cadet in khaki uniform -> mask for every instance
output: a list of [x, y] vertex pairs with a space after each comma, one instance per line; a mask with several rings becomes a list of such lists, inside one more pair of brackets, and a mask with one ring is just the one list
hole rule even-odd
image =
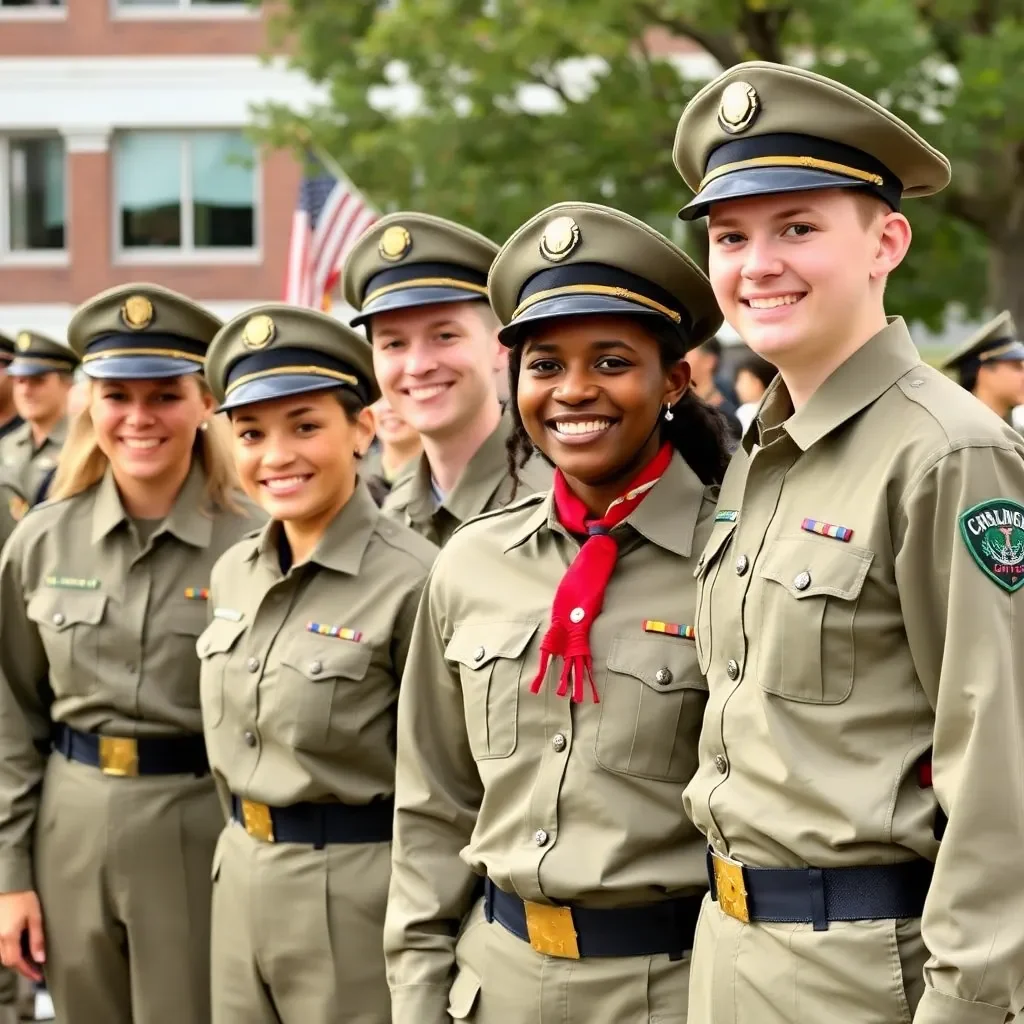
[[[361, 237], [346, 260], [344, 278], [345, 299], [360, 312], [352, 324], [365, 324], [373, 346], [376, 377], [393, 410], [422, 436], [423, 453], [411, 471], [397, 479], [383, 504], [384, 510], [440, 546], [463, 521], [509, 502], [513, 488], [505, 453], [512, 420], [499, 404], [496, 372], [505, 368], [505, 356], [496, 336], [498, 325], [486, 301], [486, 277], [497, 248], [490, 240], [463, 226], [425, 214], [404, 212], [384, 216]], [[551, 470], [542, 460], [532, 459], [519, 471], [519, 493], [550, 487]]]
[[395, 708], [419, 596], [437, 548], [381, 513], [356, 470], [374, 432], [368, 404], [378, 396], [370, 347], [361, 334], [320, 313], [269, 304], [227, 323], [212, 344], [207, 371], [212, 389], [231, 419], [236, 464], [244, 487], [272, 518], [266, 529], [231, 548], [214, 569], [211, 593], [212, 621], [200, 640], [204, 724], [213, 770], [231, 819], [219, 843], [214, 871], [213, 948], [213, 1024], [391, 1024], [382, 946], [393, 818]]
[[13, 399], [13, 379], [8, 376], [7, 371], [16, 354], [16, 345], [15, 340], [0, 332], [0, 440], [23, 424], [22, 420], [16, 409]]
[[749, 346], [780, 369], [726, 474], [711, 537], [698, 563], [697, 650], [711, 689], [696, 774], [685, 793], [685, 807], [710, 844], [712, 891], [697, 928], [689, 1016], [702, 1024], [792, 1024], [833, 1020], [849, 1024], [1000, 1024], [1024, 996], [1024, 780], [1019, 753], [1024, 727], [1024, 457], [1021, 438], [939, 372], [923, 363], [901, 318], [885, 318], [882, 292], [911, 242], [900, 199], [937, 192], [950, 180], [947, 160], [891, 113], [846, 87], [803, 70], [758, 62], [736, 66], [702, 89], [683, 113], [676, 138], [675, 163], [696, 195], [682, 216], [708, 216], [711, 280], [725, 316]]
[[44, 479], [55, 467], [67, 434], [66, 405], [79, 357], [67, 346], [35, 332], [20, 332], [16, 341], [16, 355], [6, 371], [14, 380], [15, 402], [25, 422], [0, 440], [0, 463], [18, 474], [19, 481], [31, 505]]
[[0, 468], [0, 548], [5, 544], [17, 524], [28, 510], [29, 506], [23, 490], [14, 473]]
[[[101, 294], [78, 308], [68, 335], [92, 382], [88, 408], [76, 418], [50, 502], [25, 515], [0, 557], [0, 911], [0, 954], [6, 964], [35, 979], [42, 964], [61, 1024], [203, 1024], [209, 1020], [209, 958], [210, 868], [222, 819], [202, 737], [196, 640], [206, 626], [209, 577], [215, 560], [258, 522], [243, 510], [228, 459], [206, 423], [214, 405], [200, 375], [207, 345], [221, 322], [183, 296], [149, 284], [131, 284]], [[31, 960], [20, 947], [26, 930]]]
[[1004, 311], [977, 331], [952, 353], [941, 365], [941, 369], [956, 372], [960, 385], [994, 411], [998, 417], [1009, 424], [1012, 409], [1024, 404], [1024, 342], [1020, 341], [1012, 316], [1008, 311]]
[[516, 456], [536, 446], [557, 466], [553, 492], [533, 496], [462, 527], [438, 558], [419, 612], [400, 707], [393, 878], [384, 937], [396, 1024], [580, 1024], [686, 1021], [689, 948], [706, 881], [704, 843], [681, 812], [682, 791], [693, 772], [707, 689], [693, 647], [694, 565], [712, 526], [714, 494], [729, 459], [724, 424], [689, 388], [685, 353], [716, 331], [722, 321], [706, 278], [681, 251], [647, 226], [614, 209], [564, 202], [539, 213], [512, 236], [493, 263], [488, 287], [509, 353]]

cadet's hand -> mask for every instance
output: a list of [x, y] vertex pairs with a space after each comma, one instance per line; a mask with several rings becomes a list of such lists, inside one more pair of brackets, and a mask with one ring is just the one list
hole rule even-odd
[[[33, 890], [0, 894], [0, 957], [4, 965], [13, 969], [32, 981], [42, 981], [41, 965], [45, 963], [45, 945], [43, 932], [41, 906], [37, 895]], [[27, 943], [23, 944], [23, 937], [27, 932]]]

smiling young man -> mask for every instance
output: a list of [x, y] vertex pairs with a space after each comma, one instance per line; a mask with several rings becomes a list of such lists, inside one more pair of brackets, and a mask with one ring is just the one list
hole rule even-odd
[[19, 485], [31, 505], [43, 481], [55, 466], [66, 437], [67, 426], [66, 407], [78, 358], [67, 346], [35, 332], [25, 331], [19, 334], [16, 343], [16, 356], [7, 368], [7, 373], [14, 381], [14, 402], [25, 422], [0, 440], [0, 463], [15, 474]]
[[[505, 448], [512, 426], [499, 401], [496, 374], [504, 370], [507, 358], [497, 339], [498, 324], [487, 302], [486, 275], [498, 248], [491, 241], [463, 226], [425, 214], [406, 212], [385, 216], [360, 238], [346, 262], [344, 286], [346, 300], [360, 312], [352, 324], [364, 324], [373, 346], [374, 367], [381, 390], [395, 412], [421, 435], [424, 450], [417, 467], [397, 481], [382, 507], [418, 532], [442, 546], [463, 521], [506, 504], [513, 492]], [[550, 487], [551, 469], [534, 458], [520, 472], [520, 494]]]
[[711, 692], [701, 738], [699, 767], [683, 798], [687, 811], [708, 840], [710, 888], [695, 943], [688, 1016], [698, 1024], [803, 1024], [810, 1021], [1001, 1024], [1024, 998], [1024, 763], [1022, 759], [1024, 663], [1024, 448], [1019, 437], [945, 376], [922, 362], [901, 318], [886, 318], [882, 293], [912, 240], [900, 200], [939, 192], [950, 180], [947, 159], [891, 113], [842, 85], [798, 69], [757, 62], [733, 67], [698, 93], [681, 117], [673, 156], [694, 197], [681, 216], [709, 218], [711, 284], [726, 317], [750, 348], [780, 369], [722, 482], [716, 523], [698, 565], [697, 650]]

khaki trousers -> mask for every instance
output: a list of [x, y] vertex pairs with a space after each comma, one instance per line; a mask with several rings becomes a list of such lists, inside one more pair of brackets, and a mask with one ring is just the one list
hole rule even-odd
[[920, 919], [831, 923], [827, 930], [815, 932], [810, 924], [745, 924], [724, 914], [717, 903], [706, 897], [701, 911], [692, 962], [689, 1011], [692, 1024], [819, 1024], [831, 1020], [847, 1024], [910, 1024], [924, 988], [923, 969], [927, 954], [920, 932]]
[[470, 914], [455, 950], [458, 969], [450, 991], [449, 1013], [453, 1020], [484, 1024], [686, 1024], [689, 975], [689, 960], [670, 961], [667, 955], [624, 957], [596, 957], [578, 960], [556, 958], [535, 952], [528, 943], [509, 933], [502, 925], [485, 921], [482, 899]]
[[209, 1024], [209, 957], [210, 869], [217, 836], [224, 822], [211, 777], [178, 776], [117, 778], [54, 754], [47, 765], [35, 838], [36, 882], [42, 905], [47, 949], [46, 980], [61, 1024]]
[[391, 1024], [391, 1008], [383, 955], [383, 927], [390, 873], [391, 843], [331, 844], [320, 850], [303, 844], [265, 842], [251, 837], [233, 821], [224, 830], [215, 856], [212, 939], [213, 1024]]

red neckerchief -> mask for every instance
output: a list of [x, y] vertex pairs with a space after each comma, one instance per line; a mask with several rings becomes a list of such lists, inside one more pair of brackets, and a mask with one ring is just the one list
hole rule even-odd
[[670, 463], [673, 449], [666, 442], [652, 460], [633, 479], [623, 495], [614, 500], [600, 519], [592, 519], [584, 502], [572, 492], [559, 470], [554, 475], [554, 509], [561, 524], [573, 534], [588, 536], [559, 584], [553, 601], [550, 626], [542, 641], [540, 668], [530, 688], [532, 693], [538, 693], [542, 687], [550, 659], [557, 656], [564, 659], [557, 695], [564, 698], [572, 681], [572, 701], [582, 703], [584, 675], [589, 681], [594, 702], [598, 704], [599, 698], [593, 678], [589, 636], [592, 624], [602, 609], [604, 594], [617, 561], [618, 543], [609, 531], [632, 513], [661, 477]]

